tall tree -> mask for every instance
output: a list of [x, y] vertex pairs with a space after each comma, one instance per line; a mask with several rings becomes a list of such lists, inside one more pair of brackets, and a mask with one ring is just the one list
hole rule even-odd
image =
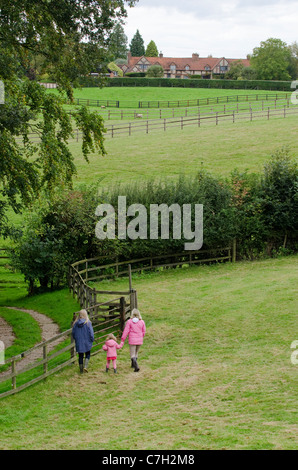
[[113, 30], [110, 36], [109, 45], [109, 49], [108, 49], [110, 53], [113, 57], [113, 59], [118, 59], [122, 58], [125, 59], [127, 58], [128, 44], [128, 39], [126, 35], [125, 34], [123, 26], [119, 23], [117, 23], [113, 29]]
[[[102, 117], [84, 107], [76, 108], [72, 111], [72, 119], [63, 106], [66, 99], [73, 101], [73, 85], [77, 84], [79, 77], [92, 71], [94, 62], [101, 63], [105, 61], [108, 38], [116, 22], [126, 15], [126, 5], [131, 6], [138, 0], [58, 0], [0, 0], [0, 81], [4, 83], [5, 91], [5, 103], [0, 105], [0, 233], [4, 231], [6, 225], [5, 212], [10, 205], [17, 213], [45, 190], [49, 198], [57, 186], [71, 186], [72, 178], [76, 171], [73, 158], [67, 142], [73, 131], [73, 124], [83, 132], [82, 153], [87, 161], [90, 151], [105, 155], [104, 140], [104, 127]], [[43, 66], [48, 68], [60, 91], [60, 96], [49, 93], [35, 81], [31, 80], [25, 75], [33, 55], [44, 58]], [[39, 137], [39, 143], [33, 143], [30, 139], [29, 132], [36, 132]]]
[[130, 43], [129, 48], [132, 56], [139, 57], [145, 55], [145, 52], [144, 41], [139, 31], [140, 30], [137, 30]]
[[279, 39], [269, 38], [269, 39], [261, 43], [259, 47], [254, 48], [252, 57], [251, 58], [251, 65], [256, 70], [258, 79], [267, 80], [290, 80], [291, 78], [289, 71], [291, 60], [291, 53], [286, 43]]
[[147, 46], [145, 53], [146, 57], [158, 57], [158, 50], [156, 44], [152, 39]]
[[291, 61], [290, 70], [291, 76], [293, 80], [297, 80], [298, 78], [298, 44], [295, 40], [295, 42], [289, 46], [290, 51], [291, 55]]

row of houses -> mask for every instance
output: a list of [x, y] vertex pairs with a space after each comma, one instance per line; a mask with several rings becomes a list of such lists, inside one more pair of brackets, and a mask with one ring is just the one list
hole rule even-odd
[[162, 67], [164, 71], [164, 78], [191, 78], [192, 75], [200, 75], [202, 78], [211, 79], [216, 75], [224, 75], [230, 68], [233, 62], [238, 61], [242, 62], [245, 67], [249, 67], [250, 63], [248, 59], [226, 59], [225, 57], [219, 58], [210, 57], [204, 58], [200, 58], [198, 53], [193, 53], [191, 58], [178, 58], [164, 57], [161, 52], [158, 57], [147, 57], [143, 56], [139, 57], [135, 57], [128, 53], [128, 57], [127, 64], [118, 65], [122, 69], [124, 76], [128, 73], [134, 73], [147, 72], [148, 68], [153, 65], [158, 65]]

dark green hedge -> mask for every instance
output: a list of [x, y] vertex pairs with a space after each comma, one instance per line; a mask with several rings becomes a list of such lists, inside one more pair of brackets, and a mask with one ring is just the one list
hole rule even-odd
[[[291, 91], [291, 81], [280, 81], [258, 80], [246, 80], [204, 79], [200, 80], [196, 79], [181, 79], [159, 78], [137, 77], [117, 77], [113, 78], [107, 78], [105, 81], [105, 85], [119, 87], [123, 86], [140, 87], [171, 87], [194, 88], [234, 89], [259, 90]], [[99, 78], [85, 77], [80, 79], [80, 85], [88, 87], [99, 87], [102, 82]]]

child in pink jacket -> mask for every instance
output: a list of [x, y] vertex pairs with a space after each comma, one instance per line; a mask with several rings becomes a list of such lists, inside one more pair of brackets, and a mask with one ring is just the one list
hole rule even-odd
[[127, 322], [124, 329], [121, 339], [121, 345], [123, 345], [127, 336], [128, 336], [129, 340], [129, 344], [131, 361], [131, 366], [135, 372], [139, 372], [139, 367], [137, 362], [139, 349], [143, 343], [143, 339], [146, 332], [146, 328], [145, 323], [142, 319], [141, 315], [138, 309], [133, 309], [132, 311], [131, 318]]
[[123, 342], [119, 345], [116, 340], [115, 336], [113, 334], [109, 334], [106, 339], [106, 341], [102, 348], [105, 351], [107, 351], [107, 355], [106, 372], [110, 371], [109, 370], [110, 361], [112, 361], [113, 365], [114, 373], [117, 373], [116, 358], [117, 360], [117, 349], [121, 349], [123, 345]]

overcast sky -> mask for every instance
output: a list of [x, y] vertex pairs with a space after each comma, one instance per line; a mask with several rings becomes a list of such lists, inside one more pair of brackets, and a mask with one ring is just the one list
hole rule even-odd
[[157, 0], [139, 0], [135, 7], [128, 9], [128, 16], [124, 27], [129, 43], [138, 28], [146, 46], [153, 39], [159, 51], [166, 57], [191, 57], [192, 53], [197, 52], [202, 57], [207, 57], [210, 53], [213, 57], [246, 58], [247, 54], [252, 53], [253, 49], [269, 38], [278, 38], [289, 44], [298, 41], [298, 0]]

